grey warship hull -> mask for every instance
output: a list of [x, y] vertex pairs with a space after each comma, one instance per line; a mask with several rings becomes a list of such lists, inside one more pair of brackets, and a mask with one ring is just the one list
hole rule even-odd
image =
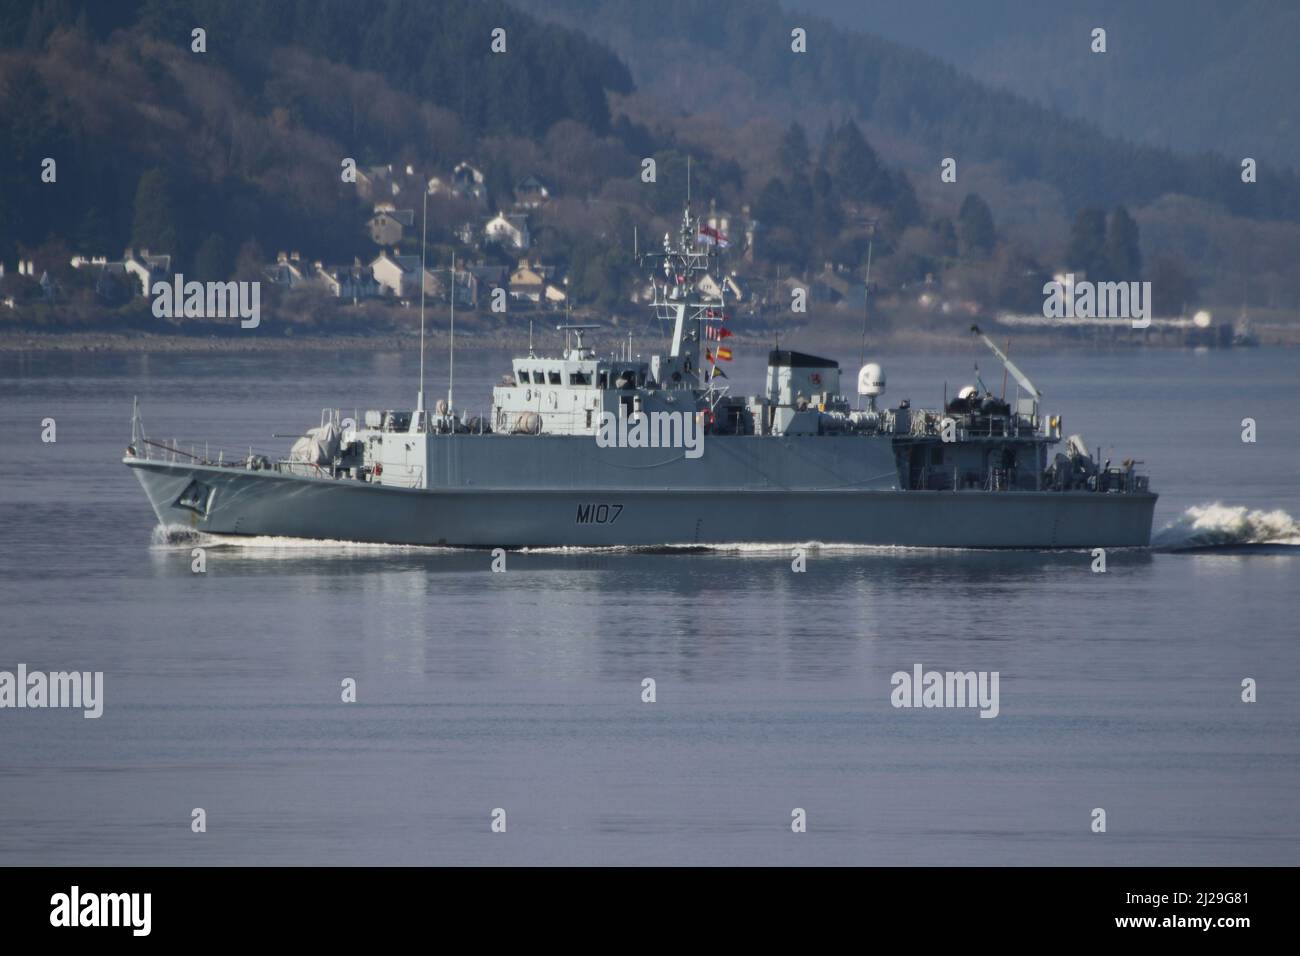
[[1148, 546], [1156, 497], [1134, 459], [1095, 458], [1080, 435], [1064, 435], [1061, 416], [1043, 414], [1041, 391], [977, 325], [970, 328], [1016, 382], [1015, 396], [995, 395], [978, 376], [937, 409], [878, 405], [887, 383], [882, 365], [865, 363], [857, 373], [857, 407], [841, 392], [839, 362], [788, 349], [769, 352], [763, 393], [735, 395], [720, 364], [732, 360], [719, 234], [693, 217], [687, 205], [676, 242], [665, 234], [662, 249], [639, 257], [650, 273], [650, 306], [662, 328], [672, 330], [668, 351], [644, 358], [627, 345], [602, 357], [582, 339], [596, 325], [563, 323], [564, 353], [518, 355], [497, 386], [486, 418], [455, 411], [450, 360], [447, 395], [430, 410], [425, 401], [423, 351], [415, 409], [367, 409], [360, 423], [331, 408], [279, 461], [249, 449], [244, 461], [214, 461], [148, 439], [136, 405], [125, 463], [138, 477], [160, 522], [219, 535], [266, 536], [454, 547], [659, 547], [699, 545], [820, 543], [959, 548], [1088, 548]]
[[1155, 493], [1106, 494], [1087, 491], [902, 490], [889, 440], [809, 436], [774, 439], [731, 437], [710, 441], [698, 462], [658, 449], [601, 450], [578, 437], [538, 436], [530, 438], [448, 435], [431, 442], [424, 488], [127, 457], [123, 462], [135, 472], [161, 524], [221, 535], [270, 536], [451, 547], [663, 546], [809, 542], [955, 548], [1044, 548], [1139, 547], [1149, 544]]

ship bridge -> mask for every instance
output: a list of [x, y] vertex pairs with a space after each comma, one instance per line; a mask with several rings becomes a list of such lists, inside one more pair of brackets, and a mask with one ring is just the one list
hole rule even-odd
[[622, 356], [598, 357], [593, 349], [584, 344], [582, 334], [599, 327], [592, 325], [561, 325], [556, 329], [566, 333], [565, 351], [558, 357], [538, 356], [530, 349], [529, 355], [512, 359], [512, 371], [493, 391], [492, 429], [503, 434], [596, 435], [602, 411], [626, 417], [637, 412], [698, 410], [694, 390], [670, 381], [666, 387], [660, 383], [661, 356], [644, 361], [625, 352]]

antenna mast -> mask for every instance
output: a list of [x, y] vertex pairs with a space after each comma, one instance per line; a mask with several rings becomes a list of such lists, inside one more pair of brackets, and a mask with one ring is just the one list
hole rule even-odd
[[453, 250], [451, 258], [450, 307], [450, 341], [449, 374], [447, 409], [449, 415], [452, 414], [453, 402], [454, 368], [455, 292], [455, 255]]
[[425, 394], [424, 385], [425, 363], [425, 269], [427, 238], [427, 203], [428, 189], [426, 184], [423, 201], [422, 222], [421, 266], [420, 275], [420, 349], [419, 388], [417, 396], [417, 412], [423, 412], [425, 405], [424, 400]]
[[[876, 219], [869, 222], [870, 229], [866, 275], [864, 285], [864, 309], [859, 368], [860, 370], [865, 362], [865, 350], [869, 310], [870, 278], [874, 237], [876, 226]], [[857, 408], [861, 408], [861, 393], [857, 398]]]

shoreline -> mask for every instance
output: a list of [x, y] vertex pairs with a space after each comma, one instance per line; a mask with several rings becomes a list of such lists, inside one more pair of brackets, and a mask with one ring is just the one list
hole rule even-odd
[[[243, 353], [268, 351], [367, 352], [393, 352], [419, 350], [419, 333], [393, 333], [377, 335], [210, 336], [64, 332], [0, 332], [0, 354], [39, 353]], [[1072, 349], [1082, 351], [1130, 351], [1134, 349], [1189, 349], [1194, 347], [1178, 342], [1128, 343], [1115, 340], [1088, 340], [1049, 334], [1016, 334], [1012, 340], [1019, 351]], [[904, 334], [868, 334], [869, 347], [874, 350], [915, 351], [947, 351], [965, 348], [967, 333], [915, 332]], [[781, 335], [781, 344], [784, 348], [858, 351], [861, 346], [861, 337], [831, 333], [813, 338], [811, 329], [801, 328]], [[519, 351], [528, 349], [528, 336], [510, 333], [487, 335], [457, 333], [457, 347], [475, 350]], [[735, 345], [769, 348], [775, 343], [768, 335], [736, 334], [732, 337]], [[447, 348], [449, 338], [444, 330], [426, 334], [426, 348]], [[1278, 339], [1248, 348], [1289, 349], [1300, 347], [1300, 342]], [[536, 343], [541, 352], [559, 351], [549, 334]]]

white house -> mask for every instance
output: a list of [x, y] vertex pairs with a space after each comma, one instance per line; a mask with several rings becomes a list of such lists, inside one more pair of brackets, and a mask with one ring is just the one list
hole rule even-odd
[[420, 290], [420, 260], [418, 256], [410, 256], [400, 255], [384, 250], [369, 264], [369, 268], [379, 289], [381, 295], [409, 298], [418, 294]]
[[727, 302], [735, 302], [744, 299], [744, 293], [734, 275], [725, 275], [721, 283], [711, 275], [706, 273], [696, 282], [696, 287], [700, 294], [706, 298], [716, 300], [721, 298], [723, 289], [725, 287]]
[[487, 221], [484, 226], [484, 241], [488, 244], [499, 244], [515, 251], [526, 251], [531, 242], [526, 215], [498, 213], [498, 215]]
[[146, 249], [135, 250], [128, 248], [124, 257], [123, 264], [125, 272], [136, 280], [143, 296], [148, 296], [154, 282], [161, 279], [166, 279], [171, 273], [171, 255], [153, 255]]

